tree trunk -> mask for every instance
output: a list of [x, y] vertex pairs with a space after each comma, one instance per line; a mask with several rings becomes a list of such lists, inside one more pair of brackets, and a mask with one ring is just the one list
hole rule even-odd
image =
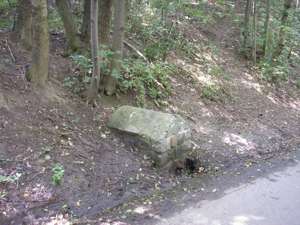
[[15, 27], [15, 32], [17, 41], [19, 41], [24, 48], [28, 50], [31, 50], [32, 44], [32, 6], [28, 0], [20, 0], [18, 4], [17, 11], [17, 19]]
[[126, 22], [130, 20], [131, 10], [132, 4], [131, 0], [126, 0], [125, 5], [125, 22]]
[[95, 99], [97, 96], [99, 87], [100, 75], [100, 68], [98, 52], [99, 51], [98, 36], [98, 0], [91, 0], [91, 16], [90, 20], [91, 26], [90, 24], [91, 30], [91, 46], [93, 65], [93, 74], [92, 76], [90, 88], [88, 94], [88, 100], [90, 103], [94, 103]]
[[248, 44], [249, 34], [250, 34], [249, 30], [250, 14], [251, 10], [251, 6], [252, 0], [247, 0], [245, 10], [244, 25], [243, 38], [244, 36], [243, 41], [243, 46], [242, 44], [243, 50], [246, 50]]
[[77, 30], [74, 18], [71, 11], [67, 0], [56, 0], [56, 5], [59, 13], [62, 19], [64, 26], [65, 34], [67, 41], [68, 45], [68, 49], [72, 51], [76, 51], [80, 48], [80, 44], [79, 39], [77, 35]]
[[112, 61], [112, 67], [110, 76], [109, 76], [105, 85], [105, 93], [108, 95], [112, 95], [114, 94], [116, 90], [117, 82], [116, 76], [120, 74], [121, 67], [121, 63], [123, 52], [123, 46], [125, 23], [126, 10], [125, 9], [125, 0], [114, 0], [114, 23], [113, 32], [112, 49], [114, 53], [114, 55]]
[[267, 55], [267, 50], [269, 38], [268, 39], [269, 35], [269, 29], [270, 21], [271, 5], [271, 0], [267, 0], [266, 11], [266, 15], [264, 27], [264, 35], [263, 50], [263, 54], [265, 59], [268, 58]]
[[87, 42], [89, 42], [90, 38], [90, 33], [91, 29], [90, 26], [91, 8], [91, 0], [85, 0], [84, 3], [84, 11], [82, 23], [81, 28], [81, 37], [82, 41]]
[[[112, 5], [113, 1], [111, 0], [100, 0], [99, 7], [99, 33], [100, 49], [103, 50], [110, 48], [110, 32], [111, 28], [112, 12]], [[103, 90], [106, 83], [108, 82], [109, 72], [107, 72], [101, 71], [102, 76], [101, 77], [100, 85], [100, 89]]]
[[27, 78], [36, 86], [44, 86], [47, 80], [48, 76], [49, 51], [49, 35], [48, 30], [47, 7], [47, 0], [31, 0], [33, 8], [33, 39], [32, 58], [32, 62], [31, 66], [30, 71]]
[[101, 46], [105, 45], [108, 46], [110, 42], [110, 33], [112, 14], [112, 0], [100, 0], [99, 9], [99, 36], [100, 44]]
[[241, 5], [241, 0], [235, 0], [234, 9], [235, 13], [238, 13], [240, 11]]
[[253, 0], [253, 6], [252, 10], [253, 16], [253, 22], [252, 39], [253, 43], [252, 48], [252, 56], [254, 64], [255, 65], [256, 65], [257, 57], [257, 41], [256, 37], [257, 27], [257, 0]]
[[292, 6], [293, 0], [285, 0], [284, 4], [284, 8], [282, 12], [281, 25], [280, 31], [279, 34], [279, 39], [274, 55], [275, 58], [281, 55], [282, 52], [284, 48], [285, 36], [285, 26], [286, 26], [288, 22], [289, 10], [290, 10]]

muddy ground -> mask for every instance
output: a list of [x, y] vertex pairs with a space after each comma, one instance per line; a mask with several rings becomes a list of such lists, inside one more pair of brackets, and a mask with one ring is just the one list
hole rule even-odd
[[[292, 81], [280, 88], [275, 88], [264, 82], [259, 77], [257, 71], [238, 55], [232, 40], [236, 34], [234, 29], [222, 29], [222, 24], [218, 23], [218, 27], [208, 32], [196, 26], [190, 27], [188, 36], [199, 45], [199, 51], [193, 59], [182, 58], [172, 53], [167, 59], [181, 67], [182, 73], [171, 78], [173, 93], [163, 111], [181, 114], [190, 124], [193, 130], [193, 139], [197, 146], [197, 155], [202, 167], [192, 175], [184, 174], [180, 176], [153, 168], [151, 161], [135, 147], [134, 141], [106, 128], [106, 123], [114, 108], [123, 104], [133, 104], [132, 99], [121, 98], [113, 101], [109, 98], [103, 96], [96, 108], [89, 107], [79, 96], [70, 93], [63, 85], [64, 78], [75, 72], [69, 59], [62, 57], [63, 47], [63, 40], [56, 35], [52, 35], [52, 44], [49, 86], [44, 90], [33, 90], [24, 77], [26, 66], [30, 62], [28, 53], [20, 50], [19, 46], [8, 42], [17, 62], [13, 62], [7, 47], [8, 33], [0, 33], [0, 175], [16, 177], [16, 181], [0, 183], [0, 224], [42, 224], [51, 220], [66, 225], [68, 220], [78, 224], [101, 224], [98, 219], [103, 217], [102, 221], [126, 221], [133, 224], [144, 224], [146, 220], [154, 217], [173, 204], [167, 204], [172, 197], [188, 191], [194, 180], [223, 175], [230, 171], [238, 174], [242, 170], [275, 157], [283, 157], [300, 146], [300, 104], [299, 91], [293, 85]], [[200, 96], [205, 79], [214, 79], [221, 83], [225, 93], [216, 101], [211, 101]], [[61, 185], [56, 186], [51, 181], [52, 169], [57, 162], [63, 165], [65, 172]], [[155, 205], [156, 213], [142, 215], [132, 210], [141, 204], [148, 206]], [[223, 68], [221, 77], [211, 77], [208, 73], [209, 68], [215, 65]], [[209, 40], [213, 40], [218, 51], [213, 48], [207, 48]], [[294, 73], [299, 76], [299, 69]]]

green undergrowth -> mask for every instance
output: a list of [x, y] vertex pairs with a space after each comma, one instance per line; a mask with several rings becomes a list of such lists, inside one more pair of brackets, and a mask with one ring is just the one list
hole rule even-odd
[[156, 105], [161, 105], [164, 99], [165, 99], [170, 95], [171, 91], [171, 87], [169, 77], [173, 72], [175, 67], [167, 63], [158, 62], [149, 64], [139, 60], [133, 60], [129, 59], [124, 61], [123, 68], [123, 76], [120, 76], [120, 90], [124, 92], [133, 91], [136, 93], [136, 98], [138, 106], [145, 106], [147, 98], [154, 101]]
[[63, 22], [56, 9], [51, 9], [50, 11], [49, 9], [48, 16], [48, 20], [49, 30], [52, 32], [58, 32], [64, 29]]
[[[122, 61], [121, 72], [122, 73], [118, 74], [113, 73], [113, 75], [118, 81], [118, 93], [134, 93], [136, 100], [136, 104], [140, 106], [145, 106], [148, 100], [153, 101], [158, 106], [162, 105], [164, 101], [171, 93], [171, 87], [169, 77], [176, 72], [177, 68], [173, 65], [165, 62], [158, 62], [149, 63], [138, 59], [130, 58], [126, 58]], [[89, 86], [92, 70], [92, 63], [90, 58], [83, 55], [72, 55], [71, 58], [73, 61], [76, 68], [75, 73], [69, 76], [64, 79], [64, 86], [71, 90], [74, 93], [79, 94], [85, 91]], [[110, 73], [109, 67], [112, 56], [112, 52], [109, 50], [104, 50], [100, 52], [102, 60], [100, 66], [102, 72], [102, 76], [106, 76]]]
[[207, 85], [203, 85], [200, 90], [200, 94], [203, 99], [206, 99], [210, 101], [217, 102], [225, 102], [226, 99], [230, 98], [230, 95], [228, 91], [222, 85], [218, 84], [205, 84]]
[[0, 3], [0, 12], [7, 10], [10, 10], [14, 8], [14, 6], [15, 8], [17, 4], [17, 0], [1, 0]]
[[5, 0], [1, 0], [0, 3], [0, 29], [12, 29], [14, 24], [14, 19], [15, 9], [17, 4], [17, 0], [11, 0], [9, 1]]
[[65, 171], [63, 166], [59, 164], [55, 164], [52, 169], [52, 183], [55, 185], [60, 185], [64, 176], [64, 173]]

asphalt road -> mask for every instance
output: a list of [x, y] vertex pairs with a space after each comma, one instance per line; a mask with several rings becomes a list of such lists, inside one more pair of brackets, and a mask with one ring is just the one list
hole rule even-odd
[[267, 177], [259, 178], [254, 181], [226, 191], [224, 196], [215, 200], [201, 201], [186, 208], [181, 212], [177, 212], [166, 218], [161, 218], [157, 225], [300, 225], [300, 163], [298, 162], [295, 166], [286, 168], [282, 171], [273, 173]]

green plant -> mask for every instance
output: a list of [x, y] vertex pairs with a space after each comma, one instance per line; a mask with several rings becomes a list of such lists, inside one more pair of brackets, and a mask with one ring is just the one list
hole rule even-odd
[[[90, 58], [84, 55], [80, 54], [75, 54], [70, 56], [70, 57], [77, 68], [74, 70], [76, 71], [73, 75], [69, 76], [64, 79], [64, 86], [70, 89], [73, 93], [77, 94], [81, 93], [86, 90], [86, 89], [89, 85], [91, 80], [92, 70], [92, 62]], [[113, 53], [108, 47], [102, 46], [102, 48], [98, 53], [101, 59], [100, 62], [101, 76], [105, 76], [110, 75], [110, 63], [113, 56]], [[119, 77], [119, 74], [112, 73], [113, 76]]]
[[64, 87], [65, 87], [69, 88], [73, 93], [77, 94], [82, 93], [85, 89], [86, 91], [86, 87], [90, 82], [90, 77], [86, 76], [83, 80], [80, 76], [69, 76], [65, 78], [64, 79], [63, 83]]
[[0, 200], [5, 198], [7, 196], [7, 192], [5, 191], [0, 191]]
[[152, 5], [156, 10], [154, 11], [150, 9], [142, 13], [131, 15], [129, 25], [127, 28], [129, 33], [135, 36], [135, 39], [137, 39], [141, 42], [144, 47], [144, 53], [148, 60], [152, 62], [159, 61], [165, 61], [166, 58], [171, 51], [179, 51], [185, 54], [189, 57], [194, 57], [195, 48], [194, 44], [185, 37], [179, 27], [174, 21], [172, 22], [168, 21], [168, 22], [161, 20], [160, 12], [156, 9], [164, 10], [162, 11], [169, 10], [171, 14], [171, 12], [175, 12], [178, 7], [182, 7], [180, 1], [151, 1]]
[[183, 7], [181, 7], [184, 14], [190, 18], [191, 19], [196, 20], [201, 23], [204, 24], [212, 24], [216, 22], [214, 17], [214, 13], [216, 13], [212, 10], [210, 10], [210, 13], [207, 12], [205, 4], [204, 4], [200, 2], [196, 7], [194, 6], [186, 5]]
[[0, 175], [0, 183], [13, 183], [17, 181], [18, 181], [22, 174], [20, 173], [16, 173], [15, 175], [11, 175], [7, 176]]
[[212, 101], [218, 102], [219, 101], [223, 101], [226, 94], [225, 90], [220, 86], [216, 84], [210, 84], [202, 87], [201, 92], [201, 97], [209, 100]]
[[217, 65], [214, 65], [208, 69], [208, 73], [212, 76], [216, 77], [217, 78], [224, 78], [226, 80], [230, 80], [230, 77], [229, 76], [223, 68]]
[[60, 16], [59, 15], [58, 11], [54, 8], [54, 9], [49, 10], [48, 16], [48, 20], [49, 28], [51, 31], [55, 31], [56, 32], [60, 31], [64, 29], [63, 24], [63, 22]]
[[101, 51], [100, 49], [99, 54], [101, 58], [100, 65], [101, 75], [102, 75], [106, 76], [110, 74], [110, 65], [112, 58], [113, 60], [114, 52], [107, 46], [101, 46]]
[[120, 77], [120, 89], [124, 91], [129, 91], [131, 90], [137, 92], [137, 104], [141, 106], [145, 104], [146, 96], [153, 100], [157, 102], [165, 98], [169, 95], [171, 91], [171, 87], [169, 81], [169, 76], [172, 71], [172, 66], [166, 63], [155, 63], [149, 64], [139, 60], [132, 60], [128, 59], [123, 62], [123, 76]]
[[0, 11], [5, 10], [11, 9], [15, 7], [16, 7], [17, 3], [17, 0], [3, 0], [1, 1], [0, 2]]
[[55, 164], [52, 169], [52, 183], [55, 185], [60, 185], [63, 177], [64, 175], [64, 169], [63, 165], [59, 164]]
[[274, 62], [269, 62], [271, 63], [266, 62], [262, 62], [260, 66], [261, 70], [262, 78], [267, 81], [271, 83], [278, 84], [281, 82], [288, 81], [289, 71], [290, 73], [288, 65], [284, 63], [281, 61]]
[[221, 66], [215, 65], [210, 68], [209, 69], [209, 74], [211, 74], [213, 76], [217, 77], [221, 77], [224, 73], [224, 72], [223, 68], [219, 67]]
[[10, 29], [13, 27], [14, 23], [14, 11], [17, 4], [17, 0], [13, 0], [7, 1], [8, 0], [4, 0], [0, 1], [0, 29]]
[[73, 93], [78, 94], [84, 91], [90, 82], [92, 69], [92, 65], [91, 60], [87, 57], [83, 55], [77, 54], [75, 54], [70, 56], [76, 67], [74, 75], [69, 76], [64, 78], [63, 85], [71, 90]]
[[92, 65], [91, 59], [83, 55], [77, 54], [73, 54], [75, 55], [71, 55], [70, 57], [75, 64], [77, 66], [78, 66], [81, 71], [83, 71], [84, 75], [90, 74], [91, 73]]

